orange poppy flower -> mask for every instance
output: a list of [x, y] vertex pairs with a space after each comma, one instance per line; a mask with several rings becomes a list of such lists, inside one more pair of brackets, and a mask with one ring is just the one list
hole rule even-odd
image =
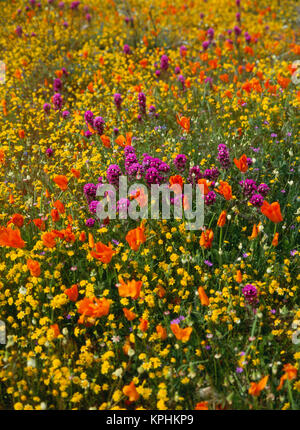
[[273, 222], [276, 223], [282, 222], [283, 220], [280, 208], [280, 204], [278, 202], [274, 202], [270, 204], [266, 201], [264, 201], [262, 206], [261, 207], [261, 212], [269, 219]]
[[123, 308], [123, 312], [125, 316], [125, 318], [129, 321], [130, 321], [134, 320], [137, 316], [134, 312], [126, 308]]
[[27, 266], [30, 272], [31, 276], [38, 277], [40, 276], [41, 272], [40, 265], [38, 261], [30, 259], [28, 259], [27, 262]]
[[42, 241], [44, 246], [50, 248], [52, 248], [56, 246], [56, 237], [55, 233], [51, 232], [47, 232], [42, 235]]
[[54, 334], [55, 339], [56, 338], [61, 334], [59, 328], [58, 324], [54, 324], [49, 327], [53, 330]]
[[161, 340], [165, 340], [167, 337], [167, 332], [165, 328], [161, 325], [157, 325], [156, 327], [156, 331], [158, 335], [158, 336]]
[[183, 116], [180, 119], [179, 115], [176, 115], [177, 122], [182, 128], [182, 130], [187, 132], [188, 133], [190, 129], [190, 118]]
[[119, 277], [119, 281], [120, 285], [119, 284], [118, 290], [120, 297], [130, 297], [134, 299], [137, 299], [140, 295], [140, 293], [142, 285], [142, 281], [137, 281], [133, 280], [126, 283], [125, 283], [121, 277]]
[[110, 242], [108, 246], [107, 246], [101, 242], [99, 242], [95, 244], [95, 251], [91, 251], [91, 255], [95, 258], [106, 264], [110, 263], [111, 260], [113, 255], [117, 252], [113, 250]]
[[42, 231], [46, 230], [45, 229], [45, 222], [40, 219], [33, 219], [32, 221], [37, 228]]
[[195, 407], [195, 410], [208, 410], [208, 402], [206, 401], [202, 401], [204, 402], [198, 402]]
[[264, 377], [257, 383], [253, 382], [250, 383], [250, 387], [248, 391], [250, 395], [255, 396], [259, 396], [261, 391], [265, 388], [269, 377], [268, 375]]
[[19, 138], [23, 138], [21, 139], [25, 138], [25, 131], [23, 130], [18, 130], [18, 132]]
[[66, 176], [64, 175], [58, 175], [54, 177], [53, 180], [58, 187], [63, 191], [67, 189], [68, 185], [68, 180]]
[[101, 135], [100, 138], [103, 144], [106, 148], [110, 148], [111, 146], [110, 138], [109, 137], [105, 135]]
[[142, 332], [146, 332], [148, 328], [149, 322], [146, 320], [142, 318], [140, 318], [140, 323], [138, 327]]
[[82, 242], [85, 242], [86, 238], [86, 233], [83, 231], [82, 231], [79, 236], [79, 240]]
[[221, 213], [217, 222], [217, 226], [219, 227], [223, 227], [225, 225], [226, 221], [226, 217], [227, 213], [226, 210], [223, 210]]
[[51, 215], [53, 222], [57, 222], [60, 218], [60, 217], [59, 213], [57, 209], [52, 209], [51, 211]]
[[3, 227], [0, 227], [0, 246], [4, 246], [16, 248], [24, 248], [25, 244], [25, 243], [21, 237], [20, 230], [18, 229], [13, 229], [8, 226], [7, 228]]
[[247, 237], [250, 239], [248, 240], [252, 240], [254, 239], [258, 236], [259, 232], [259, 230], [260, 222], [258, 225], [254, 224], [253, 227], [251, 236]]
[[78, 286], [76, 283], [69, 288], [64, 291], [64, 292], [68, 297], [70, 301], [75, 302], [77, 301], [78, 297]]
[[[170, 188], [174, 190], [175, 194], [181, 193], [183, 186], [183, 178], [179, 175], [174, 175], [169, 178]], [[177, 186], [178, 184], [180, 187], [180, 191], [179, 188]], [[173, 184], [175, 187], [172, 188]]]
[[81, 315], [79, 323], [83, 322], [85, 317], [90, 317], [93, 319], [95, 318], [99, 318], [108, 314], [109, 313], [110, 303], [106, 298], [101, 298], [99, 299], [95, 297], [85, 297], [85, 298], [79, 301], [78, 304], [78, 311]]
[[216, 190], [219, 194], [223, 195], [226, 200], [230, 200], [232, 197], [232, 189], [230, 185], [225, 181], [220, 180], [220, 187], [217, 189]]
[[171, 329], [176, 338], [177, 339], [183, 341], [181, 342], [186, 342], [189, 340], [192, 330], [193, 330], [192, 327], [188, 327], [184, 328], [185, 329], [180, 328], [178, 324], [171, 324]]
[[206, 195], [209, 193], [209, 187], [211, 184], [211, 182], [208, 182], [206, 179], [202, 178], [198, 180], [198, 184], [201, 191], [201, 186], [203, 186], [203, 194]]
[[126, 240], [132, 250], [136, 251], [139, 249], [140, 245], [146, 241], [146, 237], [144, 233], [145, 229], [143, 225], [129, 231], [126, 236]]
[[210, 229], [207, 230], [202, 232], [200, 239], [200, 246], [205, 247], [205, 249], [211, 248], [214, 235], [213, 231]]
[[292, 365], [289, 363], [287, 364], [285, 364], [283, 369], [285, 373], [284, 374], [280, 379], [280, 382], [277, 388], [277, 391], [279, 391], [283, 386], [285, 380], [292, 380], [296, 378], [297, 376], [297, 368]]
[[76, 177], [78, 180], [80, 177], [80, 171], [74, 168], [73, 169], [72, 167], [71, 172], [75, 178]]
[[242, 274], [240, 270], [237, 270], [236, 277], [235, 275], [235, 280], [237, 283], [241, 283], [242, 281]]
[[9, 223], [13, 223], [16, 227], [20, 227], [19, 228], [23, 226], [24, 222], [24, 217], [20, 214], [16, 213], [18, 214], [14, 214], [11, 218], [9, 222]]
[[272, 246], [276, 247], [278, 245], [279, 233], [276, 232], [273, 238], [272, 242]]
[[233, 160], [236, 166], [241, 172], [245, 173], [248, 169], [247, 157], [244, 153], [239, 159], [234, 158], [234, 160]]
[[135, 385], [132, 381], [130, 384], [123, 387], [123, 394], [129, 398], [129, 401], [133, 402], [138, 400], [140, 396], [136, 389]]
[[200, 286], [198, 289], [198, 292], [201, 303], [204, 306], [208, 306], [210, 302], [209, 303], [209, 299], [206, 294], [204, 288]]

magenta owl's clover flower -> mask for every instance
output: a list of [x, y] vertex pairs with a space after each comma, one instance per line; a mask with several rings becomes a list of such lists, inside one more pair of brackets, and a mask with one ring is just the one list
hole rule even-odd
[[176, 66], [174, 70], [175, 75], [176, 74], [179, 74], [180, 72], [181, 71], [179, 66]]
[[46, 114], [49, 114], [51, 109], [51, 105], [49, 103], [45, 103], [43, 106], [43, 109]]
[[62, 88], [62, 82], [59, 78], [55, 78], [57, 79], [54, 79], [53, 84], [53, 88], [54, 92], [57, 92], [61, 90]]
[[78, 9], [79, 4], [80, 6], [80, 1], [73, 1], [70, 6], [70, 9], [73, 10]]
[[250, 284], [247, 284], [242, 290], [242, 294], [244, 295], [245, 299], [248, 303], [249, 304], [255, 304], [258, 302], [257, 297], [258, 293], [257, 289], [254, 285]]
[[255, 181], [251, 179], [246, 179], [239, 182], [239, 183], [243, 188], [243, 194], [246, 196], [251, 197], [257, 189], [257, 186]]
[[91, 201], [91, 203], [89, 205], [89, 209], [90, 213], [95, 214], [97, 211], [97, 207], [99, 203], [99, 201], [93, 200], [95, 201]]
[[190, 168], [187, 180], [187, 182], [192, 184], [194, 185], [198, 183], [198, 180], [202, 178], [202, 173], [199, 166], [197, 165], [194, 166]]
[[185, 79], [183, 75], [179, 75], [178, 77], [178, 81], [181, 83], [183, 91], [185, 88]]
[[109, 166], [106, 173], [108, 182], [113, 185], [118, 185], [119, 179], [119, 178], [122, 174], [121, 170], [119, 166], [115, 164], [113, 164]]
[[217, 158], [220, 163], [222, 168], [227, 169], [229, 168], [231, 164], [229, 156], [229, 151], [226, 145], [225, 144], [221, 144], [219, 145], [218, 146], [218, 154]]
[[61, 109], [63, 105], [63, 101], [62, 97], [60, 93], [55, 93], [57, 94], [54, 94], [53, 98], [53, 102], [54, 108], [55, 110], [59, 110]]
[[87, 219], [85, 223], [87, 227], [93, 227], [95, 223], [95, 219], [91, 218]]
[[118, 212], [123, 211], [128, 208], [130, 204], [130, 200], [126, 198], [121, 198], [117, 203], [117, 210]]
[[88, 111], [85, 112], [84, 116], [86, 123], [91, 124], [92, 126], [93, 120], [93, 116], [94, 116], [92, 112], [88, 110]]
[[261, 207], [263, 205], [264, 197], [260, 194], [253, 194], [250, 199], [250, 203], [254, 206], [257, 207]]
[[269, 186], [267, 184], [263, 183], [258, 186], [257, 190], [262, 196], [266, 197], [270, 190]]
[[104, 131], [105, 122], [103, 118], [99, 116], [97, 117], [95, 117], [93, 121], [93, 127], [97, 132], [99, 135], [103, 135]]
[[205, 179], [212, 180], [216, 180], [218, 177], [220, 173], [218, 169], [218, 168], [215, 167], [211, 169], [206, 169], [203, 174], [203, 176]]
[[67, 111], [63, 111], [62, 114], [63, 119], [65, 119], [69, 117], [70, 116], [70, 112], [66, 110]]
[[160, 60], [160, 66], [161, 70], [167, 71], [166, 70], [168, 69], [169, 65], [169, 60], [168, 56], [164, 54], [164, 56], [163, 54]]
[[174, 162], [174, 164], [177, 170], [182, 171], [184, 170], [186, 165], [187, 159], [186, 155], [184, 154], [179, 154], [175, 157]]
[[141, 91], [138, 95], [138, 98], [139, 102], [138, 102], [140, 109], [141, 113], [144, 114], [146, 113], [146, 97], [144, 93], [142, 92]]
[[127, 55], [131, 54], [131, 50], [129, 45], [127, 44], [125, 44], [123, 48], [123, 52]]
[[52, 148], [47, 148], [46, 153], [47, 156], [50, 157], [52, 156], [54, 152]]
[[211, 40], [214, 38], [214, 30], [213, 28], [209, 28], [207, 31], [207, 33], [206, 33], [208, 38]]
[[210, 42], [209, 41], [205, 41], [202, 43], [202, 47], [204, 51], [207, 50], [210, 44]]
[[118, 93], [114, 94], [114, 103], [118, 110], [119, 109], [121, 108], [122, 100], [122, 95]]
[[213, 204], [214, 204], [214, 203], [216, 199], [216, 195], [214, 191], [209, 191], [205, 196], [204, 201], [205, 199], [205, 205], [209, 206]]
[[21, 37], [23, 33], [23, 30], [21, 26], [17, 26], [15, 30], [16, 35], [19, 37]]
[[234, 27], [234, 32], [236, 36], [239, 36], [242, 32], [242, 30], [237, 26]]

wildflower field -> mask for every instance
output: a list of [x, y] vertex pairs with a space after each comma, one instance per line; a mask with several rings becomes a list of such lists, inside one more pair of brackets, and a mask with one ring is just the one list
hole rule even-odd
[[[299, 33], [299, 6], [293, 0], [64, 0], [12, 0], [1, 2], [0, 62], [0, 409], [200, 410], [245, 409], [300, 409], [300, 388], [299, 161], [300, 52]], [[169, 202], [172, 215], [179, 206], [196, 208], [184, 193], [185, 184], [200, 192], [205, 223], [198, 229], [188, 229], [186, 216], [151, 217], [152, 202], [146, 195], [152, 184], [177, 188]], [[100, 190], [109, 185], [118, 190], [120, 176], [137, 187], [124, 198], [108, 191], [100, 200]], [[116, 210], [116, 217], [99, 218], [98, 209], [105, 202]], [[149, 216], [123, 217], [118, 216], [134, 207]]]

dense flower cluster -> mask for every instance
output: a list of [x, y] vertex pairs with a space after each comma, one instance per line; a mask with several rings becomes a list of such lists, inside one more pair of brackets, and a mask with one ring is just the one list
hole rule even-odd
[[[52, 0], [3, 2], [0, 41], [6, 81], [0, 75], [0, 340], [0, 409], [197, 409], [300, 409], [299, 210], [297, 206], [299, 175], [299, 131], [295, 125], [300, 102], [297, 75], [300, 47], [296, 41], [296, 1], [259, 0], [130, 1], [108, 0], [63, 1]], [[200, 189], [204, 205], [204, 225], [198, 230], [188, 230], [186, 218], [99, 218], [97, 212], [105, 202], [114, 206], [119, 216], [135, 205], [144, 210], [152, 204], [144, 193], [154, 184], [177, 187], [170, 199], [170, 208], [197, 204], [186, 200], [184, 184], [191, 184], [193, 191]], [[127, 197], [119, 196], [119, 179], [124, 175], [132, 189]]]

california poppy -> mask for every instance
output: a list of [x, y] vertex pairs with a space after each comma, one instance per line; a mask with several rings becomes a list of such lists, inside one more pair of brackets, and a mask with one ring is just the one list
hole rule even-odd
[[297, 368], [292, 365], [289, 363], [287, 364], [285, 364], [283, 369], [285, 373], [284, 374], [280, 379], [280, 382], [277, 388], [277, 391], [279, 391], [283, 386], [285, 380], [292, 380], [296, 378], [297, 376]]
[[142, 318], [140, 318], [140, 323], [138, 327], [142, 332], [146, 332], [148, 328], [149, 323], [148, 320], [146, 320]]
[[217, 189], [216, 190], [219, 194], [223, 195], [226, 200], [230, 200], [232, 197], [232, 189], [230, 185], [225, 181], [220, 180], [220, 187]]
[[28, 259], [27, 262], [27, 266], [30, 272], [31, 276], [35, 277], [39, 277], [41, 273], [40, 265], [38, 261], [30, 259]]
[[208, 402], [206, 401], [202, 401], [204, 402], [198, 402], [195, 407], [195, 410], [208, 410]]
[[236, 166], [241, 172], [245, 173], [248, 169], [247, 157], [244, 153], [239, 159], [234, 158], [234, 160], [233, 160]]
[[144, 233], [145, 229], [143, 225], [129, 231], [126, 236], [126, 240], [128, 243], [131, 249], [134, 249], [132, 250], [137, 251], [139, 249], [140, 245], [146, 241], [146, 237]]
[[112, 249], [112, 246], [110, 242], [108, 246], [107, 246], [101, 242], [99, 242], [95, 244], [95, 251], [91, 251], [91, 255], [95, 258], [99, 260], [103, 263], [107, 264], [111, 261], [112, 257], [112, 256], [117, 252]]
[[53, 222], [57, 222], [60, 218], [60, 217], [59, 213], [57, 209], [52, 209], [51, 211], [51, 215]]
[[224, 209], [221, 213], [217, 222], [217, 226], [219, 227], [223, 227], [224, 226], [226, 222], [226, 217], [227, 213]]
[[190, 129], [190, 118], [184, 116], [180, 117], [178, 116], [180, 115], [176, 115], [177, 122], [182, 128], [182, 130], [187, 132], [188, 133]]
[[77, 301], [78, 297], [78, 286], [76, 283], [69, 288], [64, 291], [64, 292], [68, 297], [70, 301], [75, 302]]
[[250, 395], [255, 396], [259, 396], [261, 391], [264, 389], [267, 383], [269, 377], [268, 375], [264, 377], [257, 383], [253, 382], [250, 383], [250, 387], [248, 391]]
[[242, 274], [240, 270], [237, 270], [236, 277], [235, 275], [235, 280], [237, 283], [241, 283], [243, 278], [242, 279]]
[[167, 332], [165, 328], [161, 325], [160, 324], [156, 326], [156, 331], [158, 335], [158, 336], [161, 340], [165, 340], [167, 337]]
[[92, 319], [97, 318], [99, 318], [108, 314], [109, 313], [110, 303], [106, 298], [101, 298], [99, 299], [95, 297], [85, 297], [85, 298], [79, 301], [78, 304], [78, 311], [81, 315], [80, 320], [79, 318], [79, 323], [83, 323], [86, 316], [87, 317], [91, 317]]
[[42, 241], [44, 246], [50, 248], [52, 248], [56, 246], [56, 239], [55, 241], [56, 235], [52, 232], [47, 232], [42, 235]]
[[3, 227], [0, 227], [0, 246], [4, 246], [16, 248], [23, 248], [25, 247], [25, 243], [21, 237], [20, 230], [18, 229], [12, 229], [12, 228], [8, 226], [7, 228]]
[[171, 329], [173, 333], [177, 339], [182, 341], [183, 342], [187, 342], [189, 339], [192, 331], [192, 327], [188, 327], [184, 328], [185, 329], [180, 328], [178, 324], [171, 324]]
[[54, 177], [53, 180], [58, 187], [63, 191], [67, 189], [68, 185], [68, 180], [66, 176], [64, 175], [58, 175]]
[[278, 244], [279, 233], [277, 231], [274, 235], [272, 242], [272, 246], [276, 247]]
[[137, 299], [140, 295], [140, 293], [142, 285], [142, 281], [138, 281], [132, 280], [125, 283], [121, 277], [119, 277], [119, 281], [120, 285], [119, 284], [118, 290], [120, 297], [132, 297], [130, 298]]
[[259, 230], [260, 222], [258, 225], [254, 224], [252, 229], [252, 233], [251, 236], [247, 237], [250, 239], [248, 240], [252, 240], [254, 239], [258, 236], [259, 232]]
[[208, 230], [203, 231], [200, 238], [200, 246], [207, 248], [211, 248], [214, 235], [213, 231], [210, 229], [206, 229]]
[[201, 285], [198, 289], [198, 292], [201, 303], [204, 306], [208, 306], [210, 302], [209, 303], [209, 298], [207, 296], [203, 287]]
[[276, 223], [283, 221], [282, 214], [281, 215], [280, 205], [278, 202], [274, 202], [270, 204], [266, 201], [263, 201], [263, 205], [261, 207], [261, 212], [269, 219], [273, 222]]
[[124, 386], [122, 391], [124, 392], [122, 393], [128, 397], [129, 397], [129, 401], [133, 402], [138, 400], [139, 398], [139, 394], [136, 389], [135, 385], [132, 380], [132, 382], [128, 385]]
[[54, 324], [49, 327], [53, 330], [54, 336], [56, 338], [61, 334], [59, 328], [58, 324]]
[[209, 193], [209, 187], [211, 184], [211, 182], [209, 182], [205, 179], [204, 178], [200, 178], [198, 181], [198, 185], [201, 191], [202, 185], [203, 187], [203, 194], [206, 195]]
[[125, 308], [123, 308], [123, 312], [125, 317], [128, 321], [130, 321], [134, 320], [137, 316], [132, 310]]

